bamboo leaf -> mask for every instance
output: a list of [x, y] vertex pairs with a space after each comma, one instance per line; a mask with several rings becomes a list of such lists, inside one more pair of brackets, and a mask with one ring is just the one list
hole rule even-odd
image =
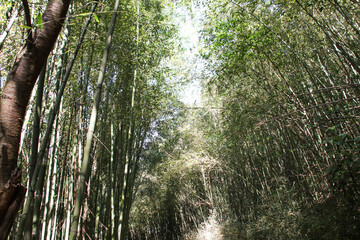
[[99, 23], [99, 20], [97, 14], [93, 13], [95, 14], [93, 15], [95, 20], [97, 20], [95, 21]]
[[27, 29], [31, 29], [31, 27], [24, 25], [20, 25], [19, 27]]
[[42, 14], [39, 13], [37, 16], [37, 25], [38, 25], [41, 30], [43, 26]]

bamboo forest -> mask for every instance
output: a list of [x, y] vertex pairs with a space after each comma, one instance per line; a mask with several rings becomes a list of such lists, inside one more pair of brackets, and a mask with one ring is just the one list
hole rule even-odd
[[360, 240], [360, 0], [354, 0], [61, 0], [0, 0], [0, 240], [73, 240], [77, 239], [132, 240], [333, 240]]

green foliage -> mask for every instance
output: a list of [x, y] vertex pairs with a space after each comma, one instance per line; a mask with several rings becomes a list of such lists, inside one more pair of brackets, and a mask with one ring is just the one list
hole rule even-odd
[[[359, 48], [351, 43], [358, 38], [357, 31], [352, 25], [350, 16], [356, 18], [355, 4], [350, 2], [313, 1], [238, 1], [233, 3], [217, 1], [212, 3], [209, 10], [204, 38], [209, 47], [204, 50], [205, 58], [213, 61], [216, 74], [208, 83], [210, 89], [216, 89], [215, 95], [222, 99], [223, 111], [219, 114], [221, 130], [212, 129], [218, 140], [212, 147], [216, 149], [223, 166], [233, 170], [227, 175], [227, 193], [231, 199], [230, 208], [248, 239], [318, 239], [318, 237], [341, 239], [340, 227], [353, 239], [356, 235], [359, 194], [359, 169], [358, 126], [354, 118], [356, 106], [355, 102], [347, 99], [357, 95], [358, 91], [352, 88], [350, 84], [356, 84], [358, 70], [348, 71], [355, 67], [346, 52], [359, 53]], [[340, 208], [335, 211], [329, 210], [325, 203], [333, 199]], [[336, 53], [335, 41], [341, 46], [346, 46], [346, 51]], [[317, 219], [311, 212], [318, 207], [323, 213]], [[335, 227], [341, 219], [348, 224]], [[333, 29], [328, 28], [331, 21], [336, 25]], [[308, 224], [309, 217], [316, 223]], [[329, 228], [335, 230], [324, 233]], [[347, 82], [343, 78], [353, 79]], [[325, 220], [325, 215], [331, 217]], [[352, 210], [356, 214], [349, 214]]]
[[42, 29], [43, 25], [42, 14], [39, 13], [36, 17], [36, 19], [37, 25], [39, 29]]
[[[190, 108], [178, 100], [175, 79], [195, 77], [169, 66], [174, 54], [181, 53], [172, 14], [178, 3], [155, 0], [140, 0], [121, 3], [106, 76], [108, 84], [104, 88], [99, 116], [100, 122], [92, 151], [93, 166], [88, 196], [83, 212], [82, 231], [94, 239], [107, 239], [114, 236], [122, 214], [131, 206], [129, 239], [206, 239], [207, 235], [219, 240], [238, 239], [358, 239], [360, 231], [360, 172], [359, 90], [360, 60], [359, 35], [360, 10], [357, 1], [258, 0], [254, 1], [206, 1], [207, 9], [202, 31], [202, 55], [212, 76], [203, 80], [208, 91], [203, 96], [203, 108]], [[58, 186], [59, 179], [64, 178], [64, 187], [52, 195], [53, 200], [60, 196], [58, 208], [51, 209], [51, 214], [44, 213], [44, 225], [48, 224], [57, 217], [54, 228], [63, 238], [70, 220], [73, 192], [75, 191], [85, 134], [97, 78], [113, 1], [105, 1], [100, 4], [70, 77], [70, 87], [64, 96], [56, 130], [48, 153], [61, 170], [57, 171], [46, 168], [47, 183]], [[85, 17], [89, 15], [91, 5], [83, 1], [75, 1], [60, 41], [49, 58], [44, 100], [43, 119], [47, 117], [49, 106], [56, 93], [72, 52], [77, 42]], [[1, 77], [14, 59], [13, 45], [23, 40], [14, 33], [26, 31], [28, 27], [18, 24], [11, 31], [0, 58]], [[1, 31], [6, 27], [6, 21], [18, 5], [12, 1], [0, 6]], [[35, 3], [33, 24], [40, 29], [43, 25], [41, 13], [46, 2]], [[30, 146], [28, 124], [21, 156], [23, 165], [27, 166], [27, 150]], [[203, 2], [179, 1], [189, 7]], [[134, 188], [127, 186], [132, 176], [136, 177]], [[48, 123], [44, 119], [41, 126], [43, 133]], [[176, 58], [176, 65], [185, 64]], [[45, 194], [50, 198], [50, 187]]]

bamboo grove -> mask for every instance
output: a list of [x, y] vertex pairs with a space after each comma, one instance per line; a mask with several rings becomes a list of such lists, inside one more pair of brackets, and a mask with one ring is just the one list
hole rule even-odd
[[359, 237], [359, 179], [360, 168], [359, 161], [359, 44], [359, 1], [294, 1], [234, 1], [214, 3], [213, 8], [214, 17], [209, 19], [206, 39], [211, 47], [205, 54], [210, 58], [216, 54], [218, 61], [215, 76], [208, 84], [221, 96], [223, 109], [220, 119], [222, 126], [220, 134], [223, 148], [219, 148], [219, 156], [233, 173], [225, 177], [230, 208], [251, 239], [355, 239]]
[[[39, 77], [24, 124], [19, 161], [23, 169], [23, 180], [28, 190], [23, 208], [10, 235], [10, 239], [74, 239], [89, 236], [94, 239], [105, 239], [109, 238], [126, 239], [133, 188], [143, 145], [153, 120], [158, 117], [159, 111], [167, 107], [164, 99], [172, 98], [172, 94], [165, 86], [165, 74], [159, 63], [169, 56], [172, 46], [169, 40], [175, 30], [166, 20], [168, 16], [163, 11], [163, 3], [156, 1], [96, 2], [77, 2], [71, 4], [60, 37]], [[12, 29], [17, 35], [7, 37], [2, 44], [6, 57], [2, 57], [2, 72], [6, 71], [16, 53], [10, 49], [15, 41], [20, 43], [19, 32], [25, 35], [29, 27], [19, 24]], [[42, 28], [41, 14], [47, 3], [33, 0], [30, 4], [34, 28]], [[18, 10], [23, 8], [18, 2], [9, 2], [3, 6], [7, 11], [5, 19], [18, 14]], [[2, 27], [6, 30], [12, 22], [2, 21]], [[9, 38], [14, 37], [13, 44]]]
[[155, 141], [149, 153], [160, 163], [148, 169], [133, 209], [134, 216], [132, 233], [135, 239], [175, 239], [180, 235], [187, 239], [359, 239], [360, 218], [359, 211], [359, 100], [359, 3], [355, 1], [300, 1], [216, 1], [206, 2], [207, 9], [204, 19], [202, 33], [203, 43], [202, 56], [207, 62], [208, 68], [202, 81], [205, 92], [203, 96], [203, 107], [191, 107], [170, 130], [169, 125], [158, 130], [162, 137]]
[[[39, 73], [24, 117], [17, 161], [18, 170], [11, 172], [1, 169], [0, 212], [7, 189], [20, 189], [19, 196], [27, 189], [24, 202], [13, 201], [21, 207], [12, 226], [2, 223], [5, 215], [0, 217], [0, 228], [11, 229], [8, 239], [167, 239], [203, 240], [276, 239], [360, 239], [360, 127], [359, 123], [360, 69], [360, 3], [356, 0], [258, 0], [172, 1], [150, 0], [108, 1], [71, 1], [58, 38], [44, 66], [36, 66]], [[60, 1], [1, 1], [0, 72], [2, 101], [8, 97], [2, 93], [22, 51], [32, 45], [32, 38], [47, 27], [47, 6]], [[205, 64], [203, 69], [181, 57], [186, 47], [179, 38], [177, 14], [179, 8], [188, 11], [187, 16], [193, 17], [202, 9], [201, 17], [196, 24], [201, 27], [201, 48], [195, 58]], [[188, 105], [180, 101], [178, 86], [195, 79], [202, 84], [202, 99], [200, 105]], [[5, 116], [0, 117], [0, 165], [4, 166], [6, 145], [2, 123]], [[9, 177], [11, 185], [3, 183]]]

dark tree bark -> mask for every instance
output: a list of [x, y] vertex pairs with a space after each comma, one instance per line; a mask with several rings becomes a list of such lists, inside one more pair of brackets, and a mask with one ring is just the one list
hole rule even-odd
[[26, 190], [21, 184], [21, 171], [17, 166], [17, 161], [19, 148], [20, 136], [26, 109], [33, 87], [40, 72], [45, 63], [48, 56], [54, 45], [59, 34], [67, 12], [71, 0], [53, 0], [48, 5], [43, 15], [43, 28], [38, 30], [31, 36], [27, 40], [23, 48], [18, 55], [11, 71], [9, 74], [0, 99], [0, 240], [6, 239], [18, 210], [21, 205]]

